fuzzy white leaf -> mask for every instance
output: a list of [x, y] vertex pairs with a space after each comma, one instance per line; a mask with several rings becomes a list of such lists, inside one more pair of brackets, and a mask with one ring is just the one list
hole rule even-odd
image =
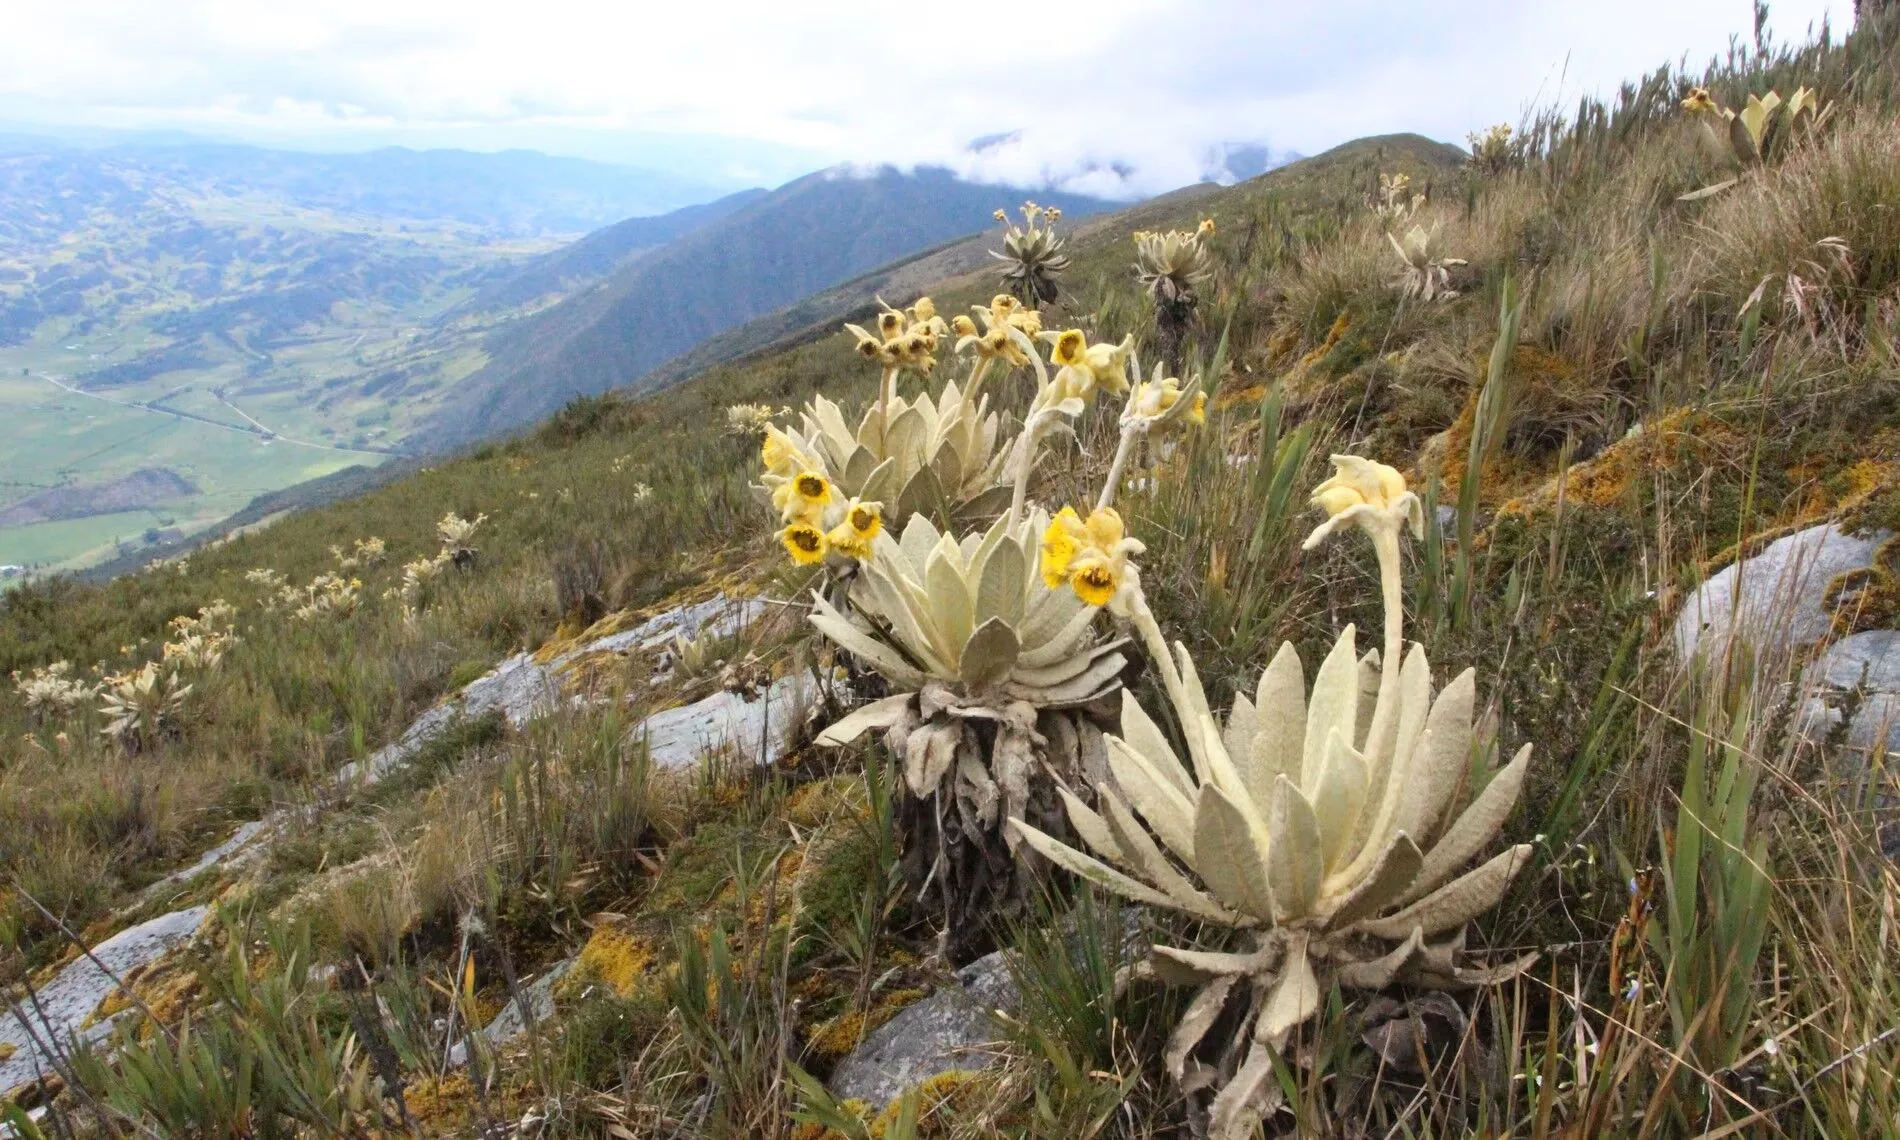
[[1391, 939], [1402, 938], [1416, 927], [1428, 936], [1459, 926], [1496, 905], [1517, 872], [1529, 859], [1531, 847], [1527, 844], [1508, 849], [1481, 866], [1391, 916], [1362, 923], [1355, 929], [1372, 937]]
[[1311, 915], [1316, 903], [1323, 872], [1319, 823], [1312, 806], [1285, 775], [1276, 778], [1266, 830], [1272, 838], [1272, 847], [1266, 854], [1276, 922], [1285, 922]]
[[1512, 761], [1496, 774], [1481, 793], [1447, 830], [1427, 854], [1416, 881], [1400, 902], [1409, 902], [1441, 884], [1491, 842], [1510, 816], [1520, 792], [1533, 745], [1524, 744]]
[[1088, 881], [1136, 902], [1168, 909], [1178, 909], [1175, 903], [1164, 894], [1060, 842], [1016, 818], [1011, 818], [1006, 825], [1018, 838], [1056, 865]]
[[1190, 774], [1172, 748], [1165, 735], [1149, 716], [1131, 692], [1123, 690], [1121, 707], [1122, 740], [1145, 758], [1180, 791], [1184, 798], [1190, 800], [1197, 793]]
[[1325, 762], [1328, 735], [1336, 727], [1344, 734], [1354, 732], [1357, 724], [1358, 668], [1354, 645], [1354, 627], [1349, 625], [1342, 631], [1314, 679], [1312, 693], [1309, 699], [1301, 765], [1297, 774], [1289, 772], [1302, 790], [1310, 789]]
[[1106, 737], [1110, 770], [1118, 787], [1129, 803], [1147, 822], [1164, 844], [1185, 862], [1194, 865], [1194, 825], [1195, 805], [1170, 779], [1156, 770], [1156, 765], [1117, 737]]
[[1267, 923], [1275, 920], [1274, 897], [1269, 881], [1268, 853], [1262, 851], [1259, 839], [1244, 812], [1217, 785], [1205, 784], [1200, 789], [1194, 825], [1194, 856], [1191, 864], [1221, 902]]
[[859, 708], [837, 721], [820, 733], [815, 742], [823, 746], [836, 747], [850, 743], [868, 731], [888, 728], [902, 720], [908, 709], [914, 694], [902, 693], [877, 700]]

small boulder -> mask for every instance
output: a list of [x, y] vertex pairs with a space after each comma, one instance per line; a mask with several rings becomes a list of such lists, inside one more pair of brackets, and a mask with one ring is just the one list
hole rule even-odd
[[1826, 523], [1778, 539], [1757, 553], [1712, 575], [1685, 600], [1674, 625], [1674, 640], [1679, 655], [1684, 661], [1700, 653], [1712, 659], [1724, 652], [1732, 635], [1739, 629], [1762, 653], [1778, 653], [1817, 641], [1828, 633], [1833, 616], [1823, 602], [1828, 585], [1838, 575], [1872, 565], [1876, 548], [1890, 536], [1886, 531], [1859, 538]]
[[980, 958], [956, 972], [956, 986], [946, 986], [902, 1010], [871, 1034], [839, 1064], [828, 1085], [838, 1100], [858, 1099], [880, 1108], [919, 1083], [946, 1071], [983, 1069], [999, 1061], [999, 1053], [992, 1047], [1002, 1036], [992, 1011], [1013, 1012], [1021, 1000], [1001, 950]]
[[801, 725], [809, 698], [815, 687], [807, 675], [801, 673], [779, 678], [754, 699], [725, 689], [694, 703], [652, 714], [634, 728], [629, 739], [646, 743], [653, 766], [671, 770], [691, 769], [708, 752], [727, 750], [758, 765], [772, 765], [785, 754], [796, 729]]
[[[557, 963], [522, 991], [520, 1001], [510, 999], [481, 1032], [491, 1046], [502, 1045], [525, 1032], [528, 1024], [522, 1017], [521, 1006], [525, 1003], [534, 1022], [538, 1024], [551, 1016], [555, 1009], [553, 986], [573, 967], [573, 958]], [[449, 1063], [457, 1067], [467, 1062], [467, 1041], [457, 1041], [449, 1052]]]
[[1803, 675], [1803, 691], [1810, 694], [1804, 703], [1801, 717], [1804, 730], [1810, 736], [1826, 735], [1839, 725], [1846, 713], [1847, 695], [1858, 689], [1862, 696], [1846, 728], [1844, 743], [1857, 751], [1900, 752], [1900, 631], [1878, 630], [1853, 634], [1829, 646], [1823, 654], [1810, 663]]

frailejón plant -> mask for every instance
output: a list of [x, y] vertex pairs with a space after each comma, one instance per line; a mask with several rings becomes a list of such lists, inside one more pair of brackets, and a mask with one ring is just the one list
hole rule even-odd
[[[1072, 826], [1097, 859], [1019, 820], [1010, 825], [1021, 839], [1055, 863], [1125, 897], [1245, 932], [1244, 950], [1215, 952], [1158, 946], [1151, 961], [1157, 977], [1202, 987], [1166, 1051], [1169, 1072], [1192, 1094], [1211, 1092], [1210, 1131], [1222, 1138], [1245, 1137], [1282, 1096], [1274, 1066], [1295, 1028], [1315, 1014], [1330, 987], [1381, 988], [1396, 982], [1442, 987], [1480, 983], [1528, 966], [1528, 959], [1492, 971], [1463, 963], [1463, 926], [1495, 904], [1530, 852], [1514, 846], [1463, 875], [1458, 874], [1499, 832], [1517, 798], [1530, 747], [1490, 777], [1462, 812], [1454, 811], [1472, 761], [1474, 675], [1469, 669], [1434, 697], [1425, 649], [1403, 646], [1399, 557], [1401, 529], [1420, 526], [1420, 503], [1393, 468], [1339, 455], [1336, 474], [1313, 494], [1329, 517], [1306, 542], [1309, 548], [1345, 526], [1368, 534], [1378, 561], [1386, 616], [1384, 653], [1357, 658], [1352, 627], [1342, 632], [1308, 689], [1297, 652], [1283, 644], [1250, 698], [1240, 695], [1224, 724], [1215, 721], [1185, 646], [1156, 661], [1190, 755], [1184, 764], [1152, 718], [1124, 691], [1120, 735], [1107, 738], [1111, 777], [1095, 784], [1096, 807], [1066, 789], [1060, 792]], [[1209, 1032], [1230, 1004], [1242, 1009], [1241, 1031], [1209, 1038]]]

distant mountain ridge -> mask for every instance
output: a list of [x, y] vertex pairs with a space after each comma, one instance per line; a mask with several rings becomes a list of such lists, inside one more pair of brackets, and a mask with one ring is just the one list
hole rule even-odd
[[[944, 169], [920, 168], [909, 174], [887, 167], [865, 173], [831, 169], [796, 180], [661, 248], [627, 261], [600, 283], [534, 316], [509, 323], [490, 335], [484, 346], [490, 360], [444, 405], [416, 442], [425, 449], [450, 447], [539, 420], [574, 398], [637, 383], [642, 377], [709, 338], [880, 266], [993, 225], [993, 210], [1013, 207], [1026, 195], [1022, 189], [963, 182]], [[1030, 191], [1028, 195], [1077, 219], [1122, 205], [1075, 195]]]
[[470, 310], [485, 310], [526, 305], [541, 297], [566, 292], [602, 279], [629, 255], [664, 245], [739, 210], [769, 193], [763, 189], [748, 189], [711, 202], [685, 207], [665, 214], [630, 218], [588, 234], [576, 241], [537, 258], [506, 278], [484, 289], [465, 307]]
[[145, 183], [234, 196], [264, 194], [304, 208], [436, 224], [450, 221], [510, 237], [583, 234], [634, 216], [661, 214], [718, 197], [719, 187], [668, 173], [519, 150], [488, 153], [446, 149], [418, 150], [396, 147], [353, 153], [319, 153], [210, 142], [129, 142], [97, 147], [70, 146], [38, 136], [0, 135], [0, 157], [16, 168], [29, 159], [37, 180], [82, 178], [103, 186], [124, 183], [112, 200], [119, 205]]

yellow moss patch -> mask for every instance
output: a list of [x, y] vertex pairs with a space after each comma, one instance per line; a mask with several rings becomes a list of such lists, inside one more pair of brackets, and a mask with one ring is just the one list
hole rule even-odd
[[404, 1102], [411, 1116], [420, 1129], [427, 1131], [432, 1126], [437, 1129], [463, 1125], [469, 1122], [475, 1102], [475, 1090], [466, 1072], [459, 1071], [441, 1078], [425, 1078], [405, 1087]]
[[1283, 358], [1291, 352], [1297, 343], [1299, 334], [1297, 327], [1289, 327], [1275, 334], [1267, 343], [1266, 350], [1269, 362]]
[[619, 997], [630, 997], [648, 978], [657, 952], [651, 943], [612, 923], [603, 923], [596, 928], [578, 956], [577, 967], [563, 982], [562, 989], [571, 992], [589, 982], [609, 985]]
[[893, 990], [866, 1011], [848, 1011], [822, 1023], [814, 1029], [809, 1039], [810, 1048], [815, 1054], [827, 1058], [842, 1057], [857, 1047], [865, 1037], [883, 1025], [904, 1008], [922, 998], [926, 992], [920, 989]]
[[18, 1047], [10, 1043], [0, 1042], [0, 1063], [3, 1063], [11, 1059], [17, 1052]]
[[786, 799], [782, 812], [783, 817], [794, 825], [805, 828], [817, 827], [837, 817], [841, 811], [848, 811], [853, 818], [863, 818], [867, 811], [862, 782], [850, 776], [832, 776], [807, 783], [798, 788]]
[[[993, 1078], [988, 1074], [974, 1071], [953, 1069], [933, 1076], [918, 1086], [917, 1137], [948, 1136], [950, 1119], [983, 1098], [991, 1089]], [[899, 1096], [890, 1103], [870, 1125], [871, 1136], [883, 1140], [900, 1118], [905, 1097]]]
[[1296, 366], [1299, 370], [1309, 368], [1336, 348], [1353, 323], [1350, 310], [1339, 313], [1330, 327], [1326, 336], [1320, 344], [1300, 358]]
[[[1620, 503], [1640, 477], [1679, 467], [1704, 466], [1732, 453], [1742, 442], [1732, 427], [1708, 414], [1695, 409], [1679, 409], [1665, 415], [1636, 434], [1619, 441], [1588, 462], [1572, 466], [1565, 477], [1563, 491], [1566, 502], [1571, 506], [1610, 507]], [[1553, 506], [1559, 490], [1554, 477], [1535, 490], [1503, 505], [1504, 514], [1533, 514]], [[1445, 467], [1449, 471], [1454, 463], [1461, 478], [1463, 463], [1454, 447]], [[1469, 421], [1461, 418], [1467, 435], [1469, 440]], [[1449, 473], [1446, 486], [1452, 485]]]
[[[850, 1140], [845, 1134], [835, 1129], [812, 1123], [804, 1123], [796, 1126], [790, 1134], [790, 1140]], [[871, 1106], [860, 1098], [851, 1098], [838, 1105], [840, 1109], [864, 1122], [868, 1125], [871, 1119]]]
[[1258, 404], [1267, 394], [1266, 385], [1252, 385], [1230, 393], [1222, 393], [1215, 396], [1212, 403], [1216, 410], [1224, 410], [1242, 404]]

